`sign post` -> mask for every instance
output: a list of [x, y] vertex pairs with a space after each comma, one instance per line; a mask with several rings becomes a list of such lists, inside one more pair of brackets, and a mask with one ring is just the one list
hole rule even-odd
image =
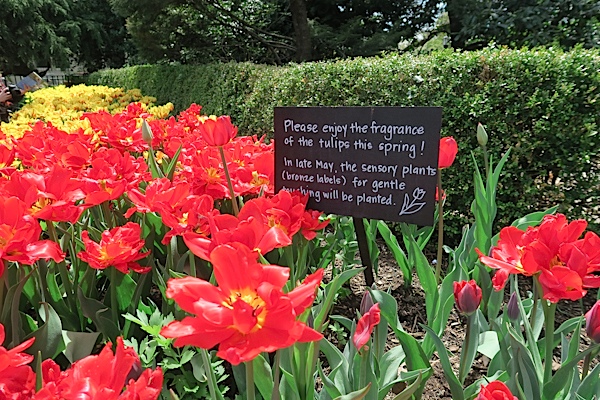
[[[437, 178], [437, 166], [442, 115], [441, 107], [277, 107], [275, 111], [275, 190], [296, 190], [309, 195], [308, 208], [334, 214], [351, 216], [355, 219], [366, 218], [398, 222], [405, 222], [424, 226], [433, 224]], [[366, 247], [364, 228], [360, 219], [354, 225], [362, 227], [362, 234], [356, 230], [363, 263], [370, 258], [361, 247]], [[368, 285], [372, 284], [372, 270], [364, 274]]]

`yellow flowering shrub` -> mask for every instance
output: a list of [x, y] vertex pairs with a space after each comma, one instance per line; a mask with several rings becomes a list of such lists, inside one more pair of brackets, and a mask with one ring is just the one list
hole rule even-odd
[[103, 110], [113, 114], [121, 112], [132, 102], [139, 102], [146, 110], [157, 118], [166, 118], [173, 109], [173, 105], [169, 103], [159, 106], [154, 105], [156, 98], [142, 95], [140, 89], [127, 90], [105, 86], [90, 86], [82, 84], [70, 87], [63, 85], [45, 88], [26, 94], [25, 103], [18, 111], [13, 114], [10, 123], [0, 123], [0, 131], [9, 136], [19, 138], [33, 124], [38, 121], [49, 123], [58, 128], [67, 132], [74, 132], [81, 128], [85, 131], [90, 131], [89, 121], [79, 119], [86, 112], [94, 112]]

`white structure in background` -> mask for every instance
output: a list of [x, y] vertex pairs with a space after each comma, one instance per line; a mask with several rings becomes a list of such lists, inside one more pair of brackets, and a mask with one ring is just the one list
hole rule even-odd
[[[54, 86], [68, 83], [72, 77], [79, 77], [83, 76], [85, 72], [83, 68], [78, 66], [74, 66], [67, 70], [62, 70], [57, 68], [53, 68], [47, 69], [47, 67], [40, 67], [36, 68], [37, 72], [49, 86]], [[24, 77], [20, 76], [11, 75], [6, 77], [7, 81], [10, 83], [16, 84]]]

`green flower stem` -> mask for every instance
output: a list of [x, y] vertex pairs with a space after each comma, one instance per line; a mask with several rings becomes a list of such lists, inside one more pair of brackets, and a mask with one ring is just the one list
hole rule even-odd
[[[32, 268], [31, 273], [32, 273], [34, 277], [34, 281], [37, 282], [38, 287], [37, 292], [40, 296], [42, 302], [46, 304], [46, 299], [45, 292], [44, 288], [48, 285], [45, 283], [40, 271], [39, 264], [40, 263], [44, 263], [45, 261], [40, 259], [37, 263], [31, 266]], [[43, 269], [47, 270], [47, 266]]]
[[[66, 262], [64, 260], [58, 264], [58, 268], [65, 290], [67, 293], [67, 299], [70, 300], [71, 296], [75, 294], [68, 270], [66, 266]], [[47, 221], [46, 225], [48, 234], [50, 239], [56, 243], [62, 248], [60, 245], [60, 241], [53, 221]]]
[[239, 213], [238, 205], [233, 187], [226, 160], [224, 151], [222, 146], [218, 146], [221, 157], [225, 173], [228, 186], [230, 193], [234, 216], [237, 216]]
[[489, 157], [487, 148], [486, 146], [482, 146], [483, 152], [484, 161], [486, 173], [486, 178], [489, 177], [490, 173]]
[[252, 361], [245, 362], [246, 387], [247, 395], [247, 400], [255, 400], [255, 389], [254, 374], [253, 361], [251, 360]]
[[[2, 313], [4, 305], [5, 290], [5, 286], [7, 283], [8, 273], [6, 270], [5, 273], [1, 275], [0, 276], [0, 316]], [[5, 262], [5, 261], [4, 260], [0, 260], [0, 262]], [[9, 267], [6, 264], [6, 263], [5, 264], [5, 267]]]
[[204, 367], [206, 372], [210, 395], [212, 400], [218, 400], [219, 398], [217, 394], [218, 393], [218, 387], [212, 366], [209, 358], [208, 351], [204, 349], [198, 349], [201, 355], [203, 361]]
[[195, 257], [194, 255], [190, 250], [189, 255], [190, 274], [190, 275], [194, 277], [197, 277], [197, 273], [196, 268]]
[[583, 380], [587, 375], [589, 371], [591, 360], [595, 358], [600, 352], [600, 347], [597, 343], [593, 343], [589, 346], [592, 347], [596, 347], [596, 350], [589, 353], [585, 356], [584, 361], [582, 372], [581, 380], [583, 381]]
[[443, 204], [442, 181], [441, 176], [442, 170], [438, 168], [437, 180], [438, 194], [438, 237], [437, 258], [437, 262], [435, 272], [435, 279], [437, 285], [440, 280], [443, 251]]
[[117, 295], [117, 284], [116, 286], [117, 275], [118, 271], [114, 266], [110, 268], [109, 276], [110, 282], [110, 305], [112, 317], [113, 320], [118, 327], [120, 327], [119, 320], [119, 307]]
[[113, 213], [111, 212], [110, 207], [109, 201], [104, 201], [101, 205], [102, 212], [104, 219], [104, 221], [110, 229], [114, 228], [116, 226]]
[[273, 374], [273, 388], [271, 398], [271, 400], [280, 400], [281, 396], [279, 390], [280, 371], [281, 355], [281, 350], [277, 350], [275, 354], [274, 364], [272, 368]]
[[535, 322], [537, 315], [537, 305], [539, 298], [539, 293], [542, 293], [541, 288], [537, 279], [538, 278], [534, 278], [534, 282], [532, 290], [533, 290], [532, 301], [533, 299], [533, 304], [531, 313], [530, 324], [531, 327], [534, 327]]
[[548, 304], [547, 300], [541, 299], [545, 320], [545, 350], [544, 373], [544, 384], [548, 383], [552, 376], [552, 364], [554, 345], [555, 315], [557, 304], [553, 303]]
[[353, 389], [359, 390], [364, 388], [367, 384], [367, 379], [368, 357], [370, 350], [363, 349], [358, 352], [360, 359], [360, 371], [358, 379], [358, 386]]
[[[310, 342], [309, 350], [311, 347], [313, 351], [309, 353], [310, 357], [307, 364], [308, 368], [306, 368], [307, 373], [306, 376], [306, 381], [312, 383], [312, 387], [314, 387], [314, 376], [317, 363], [315, 360], [317, 360], [319, 355], [319, 349], [320, 341]], [[307, 399], [309, 399], [309, 393], [307, 393]]]
[[36, 374], [36, 391], [40, 391], [42, 389], [43, 385], [43, 374], [41, 373], [42, 369], [42, 356], [41, 351], [38, 351], [37, 354], [35, 361], [36, 363], [36, 370], [35, 368]]
[[460, 382], [463, 383], [470, 368], [472, 363], [468, 360], [471, 348], [471, 338], [474, 329], [478, 329], [476, 313], [467, 316], [467, 325], [466, 332], [461, 353], [459, 369], [459, 375], [458, 377]]

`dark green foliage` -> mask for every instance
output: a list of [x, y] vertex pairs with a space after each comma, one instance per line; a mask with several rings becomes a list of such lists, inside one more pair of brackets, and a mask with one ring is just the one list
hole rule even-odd
[[6, 75], [15, 71], [28, 73], [36, 64], [43, 65], [49, 65], [49, 61], [53, 59], [56, 65], [68, 65], [68, 59], [70, 55], [66, 38], [62, 37], [51, 21], [64, 19], [68, 16], [69, 4], [66, 0], [4, 0], [1, 7], [2, 15], [0, 22], [0, 68]]
[[[397, 51], [399, 41], [411, 39], [420, 31], [431, 29], [440, 13], [441, 4], [434, 0], [413, 1], [409, 0], [355, 0], [351, 2], [340, 0], [279, 0], [257, 1], [234, 0], [110, 0], [113, 9], [127, 19], [127, 28], [136, 44], [141, 59], [145, 62], [176, 62], [184, 64], [238, 61], [248, 61], [280, 65], [293, 60], [320, 60], [342, 57], [379, 55], [384, 51]], [[300, 13], [299, 8], [305, 9], [306, 13]]]
[[580, 44], [587, 48], [600, 47], [600, 3], [596, 0], [485, 0], [448, 0], [446, 8], [450, 16], [452, 43], [455, 48], [472, 49], [484, 48], [490, 41], [500, 45], [507, 45], [515, 48], [553, 45], [568, 49]]
[[104, 68], [118, 68], [127, 64], [128, 58], [135, 53], [135, 48], [128, 36], [125, 24], [125, 19], [114, 13], [111, 8], [108, 0], [86, 0], [84, 1], [74, 1], [71, 6], [70, 21], [61, 22], [63, 36], [69, 37], [69, 44], [77, 63], [85, 67], [89, 72]]
[[318, 60], [359, 56], [370, 56], [379, 55], [383, 51], [394, 51], [398, 49], [398, 43], [404, 40], [412, 39], [419, 31], [431, 28], [439, 14], [440, 2], [433, 0], [420, 1], [392, 0], [374, 0], [349, 2], [344, 0], [307, 0], [308, 17], [312, 26], [313, 59]]
[[473, 198], [473, 168], [470, 151], [482, 162], [481, 153], [476, 140], [476, 123], [484, 123], [489, 136], [488, 148], [496, 162], [508, 148], [512, 148], [498, 190], [498, 222], [495, 230], [532, 211], [545, 209], [556, 204], [571, 218], [584, 217], [598, 231], [600, 196], [600, 134], [600, 52], [579, 49], [568, 52], [553, 50], [516, 51], [490, 49], [469, 53], [442, 52], [420, 57], [410, 55], [298, 64], [282, 67], [268, 67], [249, 64], [225, 64], [198, 66], [145, 66], [95, 73], [90, 82], [141, 89], [144, 94], [156, 96], [160, 102], [173, 101], [178, 112], [193, 102], [205, 106], [205, 113], [230, 114], [243, 134], [272, 133], [274, 106], [443, 106], [442, 136], [453, 135], [459, 143], [459, 154], [454, 165], [443, 172], [444, 186], [448, 194], [446, 234], [450, 245], [457, 243], [462, 225], [472, 219], [470, 203]]
[[107, 67], [120, 67], [125, 64], [127, 55], [132, 53], [132, 48], [127, 39], [125, 20], [112, 12], [107, 0], [4, 0], [0, 8], [2, 15], [0, 22], [0, 69], [6, 74], [26, 75], [34, 68], [52, 66], [67, 69], [73, 64], [77, 64], [91, 71]]
[[287, 2], [280, 0], [249, 2], [241, 0], [136, 0], [109, 0], [115, 12], [127, 19], [127, 29], [135, 43], [141, 60], [145, 62], [177, 62], [183, 64], [202, 64], [214, 62], [238, 61], [253, 61], [269, 63], [278, 63], [289, 61], [294, 54], [293, 37], [290, 15], [287, 9]]

